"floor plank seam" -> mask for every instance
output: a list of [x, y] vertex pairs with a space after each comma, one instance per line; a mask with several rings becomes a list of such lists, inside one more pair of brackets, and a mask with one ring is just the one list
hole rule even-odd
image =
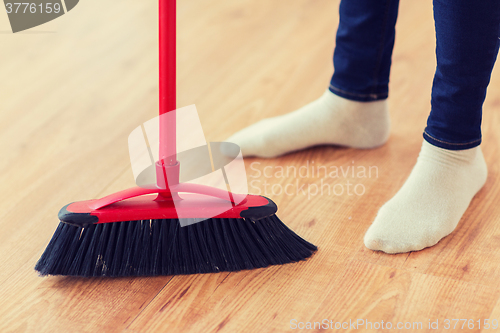
[[[2, 281], [0, 282], [0, 286], [4, 284], [14, 276], [16, 275], [16, 273], [24, 268], [24, 265], [26, 265], [30, 264], [31, 267], [33, 267], [33, 272], [35, 271], [34, 268], [34, 263], [33, 265], [29, 263], [32, 263], [31, 260], [26, 261], [24, 264], [19, 266], [20, 267]], [[41, 255], [42, 251], [38, 251], [40, 252], [35, 258], [39, 257]], [[37, 277], [43, 279], [43, 277], [37, 274]]]
[[445, 279], [450, 281], [454, 281], [464, 283], [471, 285], [490, 288], [494, 289], [500, 292], [500, 288], [491, 285], [480, 283], [470, 281], [466, 281], [449, 277], [437, 275], [429, 273], [425, 273], [414, 271], [401, 267], [397, 267], [375, 263], [365, 260], [357, 259], [353, 259], [356, 261], [367, 263], [372, 265], [376, 265], [382, 267], [395, 269], [413, 274], [417, 274], [427, 276]]
[[[486, 319], [490, 318], [491, 319], [499, 319], [497, 318], [492, 318], [493, 313], [494, 315], [495, 309], [499, 303], [500, 299], [500, 298], [499, 296], [496, 300], [496, 302], [493, 306], [490, 313], [489, 314], [488, 318], [484, 318]], [[481, 332], [483, 331], [482, 329]]]
[[120, 171], [116, 177], [115, 177], [106, 185], [98, 192], [96, 198], [98, 198], [102, 197], [103, 194], [107, 192], [105, 191], [110, 187], [119, 179], [126, 173], [129, 168], [129, 166], [125, 167], [124, 167], [121, 172]]
[[161, 293], [173, 279], [174, 277], [175, 276], [171, 276], [171, 277], [165, 285], [157, 292], [155, 296], [151, 298], [151, 299], [146, 306], [144, 306], [142, 310], [137, 313], [137, 314], [130, 322], [125, 328], [125, 330], [130, 330], [129, 328], [137, 319], [137, 318], [141, 316], [141, 315]]
[[403, 261], [403, 266], [405, 264], [412, 252], [412, 251], [408, 253], [407, 258], [406, 256], [404, 263]]
[[212, 293], [207, 299], [207, 301], [211, 298], [219, 287], [229, 276], [232, 272], [228, 272], [228, 273], [220, 283], [218, 284], [217, 285], [213, 292]]

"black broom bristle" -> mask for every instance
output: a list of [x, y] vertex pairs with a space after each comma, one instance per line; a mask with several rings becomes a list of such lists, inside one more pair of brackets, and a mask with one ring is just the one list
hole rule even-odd
[[242, 218], [236, 219], [216, 218], [182, 227], [177, 219], [148, 220], [95, 224], [82, 228], [61, 222], [35, 268], [41, 275], [59, 275], [89, 277], [102, 276], [116, 277], [127, 276], [148, 276], [208, 273], [258, 268], [300, 261], [310, 257], [318, 248], [301, 238], [274, 215], [257, 221]]

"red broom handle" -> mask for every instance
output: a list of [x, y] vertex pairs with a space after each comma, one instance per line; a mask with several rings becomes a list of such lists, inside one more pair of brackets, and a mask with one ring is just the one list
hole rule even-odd
[[[168, 112], [176, 109], [176, 0], [159, 0], [159, 112], [160, 116]], [[171, 166], [176, 164], [176, 121], [175, 112], [167, 116], [160, 117], [160, 124], [159, 133], [160, 137], [159, 148], [159, 154], [160, 164], [163, 160], [166, 165]]]

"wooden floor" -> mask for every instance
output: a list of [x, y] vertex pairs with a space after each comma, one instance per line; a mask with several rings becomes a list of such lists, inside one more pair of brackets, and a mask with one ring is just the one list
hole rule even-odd
[[[0, 16], [0, 190], [0, 332], [285, 332], [308, 322], [331, 320], [333, 324], [359, 320], [370, 321], [374, 332], [380, 323], [423, 323], [419, 332], [428, 331], [429, 319], [443, 330], [446, 319], [473, 319], [473, 333], [484, 329], [484, 319], [500, 319], [500, 164], [500, 71], [495, 69], [484, 108], [484, 153], [490, 169], [487, 185], [478, 193], [456, 230], [432, 248], [409, 254], [389, 255], [365, 249], [362, 240], [379, 207], [393, 195], [404, 182], [416, 160], [430, 106], [430, 92], [435, 64], [432, 1], [401, 1], [392, 71], [390, 101], [392, 133], [388, 144], [370, 151], [321, 146], [275, 159], [246, 159], [250, 192], [269, 195], [279, 205], [279, 217], [296, 232], [319, 247], [319, 251], [306, 262], [233, 273], [143, 278], [91, 279], [60, 277], [39, 278], [33, 268], [57, 226], [57, 211], [71, 201], [96, 198], [134, 185], [128, 154], [127, 136], [135, 127], [157, 114], [157, 60], [156, 1], [84, 0], [69, 13], [52, 22], [23, 33], [11, 34], [5, 13]], [[196, 104], [208, 141], [218, 141], [264, 117], [287, 113], [320, 96], [326, 88], [333, 69], [331, 61], [338, 15], [338, 0], [179, 0], [178, 8], [178, 106]], [[341, 170], [338, 177], [324, 176], [324, 168]], [[278, 192], [288, 183], [292, 196]], [[344, 323], [344, 332], [356, 330]], [[361, 325], [358, 331], [370, 330], [370, 326]], [[323, 185], [324, 194], [314, 192]], [[303, 173], [294, 176], [293, 168]]]

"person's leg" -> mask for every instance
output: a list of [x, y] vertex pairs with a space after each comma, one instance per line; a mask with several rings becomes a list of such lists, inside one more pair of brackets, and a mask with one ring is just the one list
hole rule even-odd
[[319, 144], [332, 144], [360, 148], [371, 148], [379, 146], [386, 142], [389, 134], [389, 117], [386, 100], [388, 93], [389, 76], [399, 0], [374, 1], [370, 0], [343, 0], [340, 5], [340, 20], [337, 34], [334, 61], [335, 71], [328, 90], [318, 99], [298, 110], [282, 116], [266, 119], [242, 130], [226, 140], [240, 145], [244, 156], [272, 157]]
[[432, 93], [432, 109], [424, 135], [424, 142], [417, 162], [408, 179], [398, 193], [381, 208], [374, 222], [365, 235], [365, 245], [370, 249], [393, 253], [413, 251], [434, 245], [454, 230], [473, 197], [483, 186], [487, 177], [487, 168], [479, 145], [481, 141], [481, 122], [482, 108], [491, 73], [499, 48], [500, 10], [500, 0], [485, 0], [474, 2], [467, 0], [434, 0], [434, 10], [437, 44], [436, 50], [437, 64]]
[[336, 43], [333, 60], [335, 70], [330, 83], [329, 90], [339, 96], [352, 100], [362, 102], [384, 100], [388, 97], [388, 89], [391, 59], [395, 38], [395, 28], [398, 12], [399, 0], [372, 1], [368, 0], [348, 0], [340, 2], [339, 15], [339, 24], [336, 37]]

